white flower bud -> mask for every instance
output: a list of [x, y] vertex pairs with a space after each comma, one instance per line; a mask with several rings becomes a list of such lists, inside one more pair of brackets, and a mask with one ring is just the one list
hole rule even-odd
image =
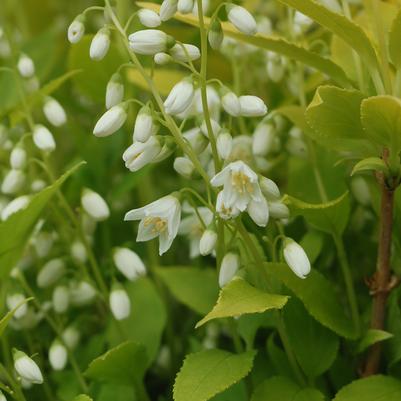
[[54, 370], [59, 371], [64, 369], [67, 363], [67, 356], [68, 356], [66, 347], [57, 340], [55, 340], [50, 346], [48, 358], [51, 366]]
[[205, 256], [212, 253], [215, 247], [217, 240], [217, 233], [214, 231], [210, 229], [206, 229], [202, 235], [199, 245], [199, 250], [201, 255]]
[[28, 79], [23, 82], [25, 90], [30, 94], [39, 90], [40, 86], [40, 84], [38, 78], [35, 76], [32, 77]]
[[191, 13], [193, 9], [194, 5], [194, 0], [178, 0], [177, 8], [180, 13], [185, 14]]
[[82, 191], [81, 200], [81, 204], [85, 212], [95, 220], [98, 221], [103, 221], [107, 219], [110, 215], [109, 207], [103, 198], [97, 193], [87, 188]]
[[236, 117], [240, 115], [241, 113], [241, 105], [238, 97], [233, 92], [229, 91], [226, 91], [228, 92], [224, 94], [222, 98], [222, 105], [225, 111], [232, 116]]
[[1, 220], [4, 221], [8, 219], [11, 215], [27, 207], [30, 201], [30, 197], [26, 195], [22, 196], [21, 196], [14, 199], [5, 206], [1, 212]]
[[54, 311], [59, 314], [65, 313], [68, 309], [70, 300], [70, 295], [69, 290], [66, 286], [62, 285], [60, 285], [55, 288], [52, 295], [52, 303]]
[[154, 62], [158, 65], [165, 65], [171, 62], [172, 58], [169, 54], [163, 52], [159, 52], [154, 55]]
[[252, 117], [257, 116], [264, 116], [267, 112], [267, 107], [263, 101], [263, 100], [258, 97], [254, 96], [240, 96], [239, 99], [241, 107], [241, 115], [244, 116]]
[[90, 47], [89, 53], [91, 59], [98, 61], [102, 60], [106, 55], [109, 49], [110, 45], [110, 32], [108, 28], [101, 28], [96, 34], [93, 38]]
[[93, 130], [93, 134], [98, 137], [103, 137], [108, 136], [112, 134], [122, 127], [127, 117], [127, 106], [125, 103], [121, 103], [112, 107], [103, 114], [97, 122]]
[[116, 73], [111, 77], [108, 83], [106, 89], [105, 103], [107, 110], [117, 105], [123, 101], [124, 93], [124, 86], [120, 74]]
[[159, 16], [155, 11], [148, 9], [142, 9], [138, 11], [138, 16], [141, 23], [143, 25], [149, 28], [153, 28], [157, 27], [161, 24], [161, 20]]
[[147, 106], [143, 106], [138, 113], [135, 123], [133, 135], [133, 141], [145, 142], [149, 139], [152, 134], [154, 134], [155, 128], [152, 115], [150, 110]]
[[212, 21], [211, 27], [208, 34], [208, 40], [211, 47], [215, 50], [219, 50], [222, 44], [224, 38], [224, 34], [222, 29], [220, 19], [219, 21], [217, 18]]
[[244, 8], [236, 5], [229, 4], [226, 6], [227, 16], [230, 22], [240, 31], [248, 35], [252, 35], [256, 34], [257, 30], [257, 25], [255, 20], [251, 14]]
[[283, 78], [285, 70], [283, 65], [281, 62], [281, 60], [277, 61], [273, 60], [269, 60], [266, 65], [267, 73], [269, 77], [272, 81], [277, 83], [278, 82]]
[[198, 47], [190, 44], [186, 44], [176, 43], [169, 51], [171, 56], [176, 60], [184, 62], [196, 60], [200, 58], [200, 51]]
[[14, 194], [21, 190], [25, 182], [25, 174], [23, 171], [19, 170], [12, 169], [5, 176], [1, 185], [1, 192], [5, 194]]
[[[210, 120], [210, 121], [212, 129], [212, 132], [215, 137], [218, 135], [221, 130], [221, 127], [219, 123], [213, 119]], [[201, 131], [206, 138], [210, 138], [208, 136], [208, 131], [206, 121], [204, 120], [201, 125], [200, 127]]]
[[275, 129], [272, 124], [261, 122], [257, 127], [253, 135], [252, 150], [253, 154], [257, 156], [265, 156], [273, 149], [275, 140]]
[[64, 109], [58, 101], [51, 97], [48, 97], [45, 102], [44, 104], [43, 111], [48, 121], [53, 125], [57, 127], [58, 127], [66, 123], [67, 117]]
[[41, 232], [36, 235], [36, 236], [33, 241], [33, 245], [37, 254], [40, 258], [42, 258], [48, 255], [54, 243], [54, 237], [52, 233], [46, 232]]
[[66, 270], [64, 261], [58, 257], [57, 259], [53, 259], [46, 263], [43, 267], [38, 274], [37, 279], [37, 286], [40, 288], [45, 288], [50, 286], [57, 282], [65, 273]]
[[14, 169], [22, 169], [25, 167], [27, 159], [27, 154], [25, 150], [19, 146], [16, 146], [12, 151], [10, 155], [10, 166]]
[[127, 168], [131, 171], [137, 171], [146, 165], [150, 163], [155, 162], [155, 158], [159, 155], [162, 149], [160, 144], [158, 140], [155, 136], [151, 136], [145, 143], [140, 142], [136, 142], [129, 147], [123, 154], [123, 159]]
[[190, 178], [195, 168], [191, 160], [190, 160], [186, 157], [176, 157], [174, 161], [173, 166], [174, 170], [179, 174], [186, 178]]
[[62, 338], [64, 342], [69, 349], [73, 349], [78, 345], [80, 338], [80, 334], [78, 330], [73, 326], [71, 325], [64, 330], [62, 334]]
[[135, 53], [146, 55], [154, 55], [157, 53], [164, 52], [174, 43], [174, 39], [162, 31], [153, 29], [148, 29], [144, 30], [138, 31], [129, 35], [129, 39], [130, 47]]
[[265, 197], [270, 201], [275, 201], [279, 200], [281, 196], [280, 191], [278, 187], [274, 181], [270, 179], [263, 176], [261, 178], [260, 176], [259, 184], [262, 192]]
[[51, 152], [55, 150], [56, 146], [56, 144], [54, 138], [52, 134], [45, 126], [38, 124], [36, 124], [34, 129], [33, 136], [33, 141], [37, 148], [45, 152]]
[[[24, 295], [20, 293], [14, 293], [6, 296], [6, 303], [7, 307], [10, 311], [17, 307], [18, 305], [26, 299]], [[14, 316], [17, 320], [24, 316], [27, 312], [28, 311], [28, 307], [27, 303], [23, 303], [25, 304], [20, 305], [16, 311], [15, 311]]]
[[87, 254], [86, 249], [84, 245], [81, 241], [77, 240], [72, 243], [70, 250], [71, 248], [71, 255], [74, 260], [80, 263], [85, 263], [87, 259]]
[[13, 351], [14, 367], [19, 376], [25, 380], [31, 383], [39, 384], [43, 383], [43, 377], [41, 372], [37, 364], [29, 357], [23, 352], [15, 349]]
[[84, 34], [85, 30], [84, 21], [85, 23], [85, 16], [82, 14], [75, 18], [75, 19], [70, 25], [68, 28], [68, 32], [67, 36], [70, 43], [74, 44], [80, 41]]
[[72, 283], [70, 289], [70, 301], [72, 305], [81, 306], [89, 304], [94, 299], [96, 295], [96, 291], [92, 285], [85, 281], [81, 281], [77, 283]]
[[183, 112], [190, 106], [194, 96], [194, 89], [192, 81], [187, 79], [184, 79], [176, 84], [172, 89], [164, 103], [164, 106], [167, 114], [175, 115]]
[[284, 204], [278, 201], [273, 201], [275, 202], [269, 202], [269, 209], [270, 215], [272, 218], [279, 219], [285, 219], [289, 217], [290, 216], [290, 212], [287, 206]]
[[208, 142], [204, 135], [201, 132], [199, 128], [195, 127], [183, 133], [183, 137], [188, 141], [190, 145], [197, 154], [201, 153], [204, 151], [208, 144]]
[[133, 251], [127, 248], [118, 247], [114, 249], [113, 255], [113, 259], [114, 263], [119, 271], [130, 281], [134, 281], [141, 276], [146, 275], [146, 268], [143, 262], [139, 256]]
[[311, 268], [309, 259], [304, 250], [300, 245], [290, 238], [286, 237], [284, 244], [284, 248], [283, 252], [285, 261], [294, 273], [299, 277], [303, 279], [309, 274]]
[[177, 4], [178, 0], [163, 0], [159, 12], [161, 21], [166, 21], [173, 17], [177, 10]]
[[131, 303], [128, 295], [124, 288], [120, 285], [116, 284], [111, 291], [109, 300], [110, 308], [116, 320], [121, 320], [125, 319], [130, 316], [131, 307]]
[[218, 281], [221, 288], [225, 286], [229, 282], [231, 281], [237, 272], [240, 264], [239, 257], [236, 253], [228, 252], [223, 258], [220, 269], [219, 273], [219, 277]]
[[224, 130], [217, 135], [217, 139], [216, 144], [219, 156], [224, 160], [228, 158], [231, 153], [232, 149], [232, 137], [228, 131]]
[[359, 203], [365, 206], [369, 206], [371, 202], [371, 196], [368, 184], [366, 183], [365, 179], [360, 176], [357, 176], [352, 178], [350, 185], [352, 194]]
[[21, 54], [18, 61], [17, 67], [19, 72], [22, 77], [27, 78], [32, 78], [35, 73], [35, 67], [33, 62], [31, 58], [24, 54]]

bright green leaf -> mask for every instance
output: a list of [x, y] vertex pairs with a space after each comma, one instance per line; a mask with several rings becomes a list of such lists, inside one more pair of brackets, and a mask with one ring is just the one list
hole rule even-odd
[[374, 329], [369, 329], [363, 336], [358, 345], [356, 352], [359, 353], [363, 352], [368, 348], [374, 344], [391, 338], [394, 336], [390, 333], [382, 330]]
[[393, 63], [397, 69], [401, 68], [401, 53], [400, 49], [401, 27], [401, 10], [399, 10], [396, 17], [393, 21], [389, 35], [389, 49], [390, 57]]
[[93, 401], [93, 399], [88, 396], [84, 394], [82, 394], [75, 397], [73, 401]]
[[271, 309], [280, 309], [286, 304], [288, 297], [280, 295], [269, 294], [258, 289], [250, 285], [244, 280], [240, 278], [234, 278], [231, 282], [224, 286], [220, 292], [217, 303], [212, 310], [202, 320], [197, 323], [196, 327], [199, 327], [209, 321], [214, 319], [238, 316], [243, 314], [256, 313], [261, 313]]
[[252, 351], [240, 354], [234, 354], [216, 349], [191, 354], [186, 357], [183, 365], [175, 380], [174, 389], [174, 401], [206, 401], [229, 387], [248, 375], [252, 368], [255, 352]]
[[354, 166], [352, 172], [351, 171], [351, 176], [357, 173], [369, 171], [374, 172], [378, 171], [385, 172], [389, 169], [385, 162], [381, 158], [377, 157], [370, 157], [361, 160]]

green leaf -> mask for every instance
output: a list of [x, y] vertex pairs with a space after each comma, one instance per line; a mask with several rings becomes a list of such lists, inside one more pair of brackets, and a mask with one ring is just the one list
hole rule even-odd
[[294, 8], [312, 19], [342, 39], [356, 51], [361, 58], [365, 60], [369, 68], [378, 69], [378, 61], [374, 47], [367, 35], [361, 27], [346, 17], [329, 9], [313, 0], [279, 0], [283, 3]]
[[73, 401], [93, 401], [93, 399], [87, 395], [83, 394], [81, 394], [76, 397], [75, 397]]
[[132, 385], [133, 383], [138, 384], [142, 381], [148, 362], [145, 347], [132, 341], [127, 341], [108, 351], [106, 353], [92, 361], [84, 374], [91, 379], [118, 384]]
[[401, 35], [401, 10], [399, 10], [396, 17], [393, 21], [389, 35], [389, 52], [391, 60], [397, 69], [401, 68], [401, 52], [399, 47]]
[[323, 234], [316, 230], [308, 230], [302, 238], [300, 244], [305, 251], [311, 264], [315, 262], [322, 250], [324, 241]]
[[338, 353], [339, 341], [338, 337], [332, 332], [321, 325], [307, 313], [305, 309], [299, 301], [295, 299], [291, 299], [284, 309], [284, 317], [288, 335], [292, 348], [299, 363], [304, 373], [310, 378], [315, 378], [327, 371], [333, 363]]
[[347, 90], [329, 86], [321, 86], [317, 90], [313, 99], [306, 111], [306, 120], [313, 130], [305, 132], [320, 144], [332, 150], [351, 152], [359, 156], [370, 156], [376, 153], [374, 148], [368, 141], [360, 120], [360, 110], [362, 101], [365, 97], [361, 92], [354, 90]]
[[358, 400], [369, 401], [377, 401], [381, 400], [390, 401], [399, 401], [401, 398], [401, 382], [393, 377], [378, 375], [357, 380], [342, 388], [337, 394], [333, 401], [354, 401]]
[[351, 339], [356, 339], [356, 333], [344, 311], [339, 301], [338, 297], [331, 284], [321, 273], [313, 269], [306, 279], [300, 279], [294, 274], [287, 265], [275, 263], [266, 263], [265, 266], [269, 273], [278, 279], [296, 295], [302, 302], [309, 313], [319, 322], [326, 327], [343, 337]]
[[330, 234], [336, 233], [337, 234], [341, 234], [344, 230], [348, 221], [350, 206], [349, 204], [348, 191], [338, 198], [329, 202], [318, 204], [312, 204], [304, 202], [288, 195], [284, 196], [283, 200], [289, 207], [292, 215], [302, 215], [306, 220], [309, 223], [316, 228]]
[[264, 381], [260, 384], [258, 386], [252, 396], [251, 401], [324, 401], [325, 397], [318, 390], [311, 388], [305, 388], [303, 389], [291, 380], [285, 377], [277, 376]]
[[377, 157], [371, 157], [360, 160], [354, 167], [351, 173], [351, 176], [357, 173], [369, 171], [374, 171], [372, 172], [379, 171], [384, 172], [388, 171], [388, 167], [385, 162], [381, 158]]
[[215, 303], [219, 292], [217, 276], [215, 270], [202, 268], [190, 267], [163, 267], [157, 269], [157, 273], [169, 289], [176, 299], [192, 309], [202, 315], [208, 313]]
[[[124, 285], [131, 301], [132, 309], [130, 316], [118, 323], [128, 339], [145, 346], [147, 353], [149, 364], [153, 361], [157, 354], [160, 344], [161, 338], [167, 319], [165, 307], [157, 291], [153, 282], [148, 277], [143, 277], [133, 282], [129, 282]], [[119, 330], [116, 326], [114, 320], [111, 320], [108, 338], [111, 346], [117, 345], [121, 340], [121, 335]]]
[[0, 224], [0, 278], [7, 277], [10, 271], [15, 265], [22, 255], [24, 249], [36, 224], [47, 204], [69, 176], [73, 173], [86, 162], [80, 162], [64, 174], [53, 184], [32, 197], [27, 207], [10, 216], [6, 221]]
[[234, 278], [233, 280], [221, 289], [217, 302], [213, 309], [200, 321], [197, 323], [196, 328], [200, 327], [207, 322], [214, 319], [232, 317], [252, 313], [261, 313], [271, 309], [280, 309], [286, 304], [288, 297], [286, 296], [271, 294], [264, 292], [250, 285], [244, 280], [240, 278]]
[[356, 351], [357, 353], [361, 353], [374, 344], [391, 338], [394, 337], [391, 333], [382, 330], [374, 329], [369, 329], [363, 336], [358, 345]]
[[361, 121], [367, 136], [370, 140], [380, 146], [389, 147], [391, 154], [393, 151], [395, 156], [401, 151], [401, 101], [395, 97], [391, 96], [383, 95], [381, 96], [374, 96], [363, 100], [361, 104]]
[[186, 357], [183, 365], [175, 380], [174, 389], [174, 401], [206, 401], [234, 384], [249, 374], [252, 368], [255, 352], [252, 351], [240, 354], [234, 354], [216, 349], [191, 354]]
[[[352, 87], [350, 81], [342, 69], [330, 60], [322, 57], [318, 54], [289, 42], [284, 39], [259, 33], [256, 35], [246, 35], [239, 32], [229, 23], [222, 23], [222, 28], [226, 36], [257, 47], [280, 54], [308, 65], [329, 76], [340, 85], [347, 87]], [[173, 17], [177, 20], [195, 27], [199, 27], [199, 22], [196, 16], [189, 14], [184, 15], [177, 12]], [[138, 6], [151, 9], [158, 12], [161, 7], [157, 4], [146, 2], [137, 2]], [[204, 17], [205, 25], [207, 28], [210, 24], [210, 18]]]
[[17, 306], [7, 313], [6, 314], [0, 321], [0, 338], [1, 336], [8, 325], [9, 322], [17, 310], [23, 305], [28, 302], [32, 300], [34, 298], [29, 298], [22, 300]]

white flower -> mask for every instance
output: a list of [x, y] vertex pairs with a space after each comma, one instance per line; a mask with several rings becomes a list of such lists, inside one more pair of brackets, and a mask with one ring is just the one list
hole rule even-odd
[[21, 304], [25, 299], [26, 299], [24, 295], [20, 293], [14, 293], [10, 295], [7, 295], [6, 299], [6, 303], [8, 308], [10, 311], [17, 307], [20, 303], [21, 305], [15, 311], [13, 316], [17, 319], [21, 318], [23, 316], [27, 313], [28, 309], [28, 307], [27, 303], [25, 303]]
[[124, 93], [124, 88], [120, 74], [116, 73], [111, 77], [108, 83], [106, 89], [105, 103], [107, 110], [117, 105], [123, 101]]
[[268, 178], [262, 176], [259, 181], [260, 187], [262, 192], [269, 202], [270, 201], [275, 201], [279, 200], [281, 196], [280, 191], [276, 183], [272, 180]]
[[37, 254], [40, 258], [43, 258], [47, 256], [52, 248], [54, 243], [54, 235], [53, 233], [45, 232], [39, 232], [33, 239], [33, 245]]
[[177, 8], [180, 13], [185, 14], [191, 13], [192, 9], [193, 11], [194, 4], [194, 0], [178, 0]]
[[22, 170], [11, 169], [5, 176], [1, 185], [1, 192], [5, 194], [14, 194], [21, 190], [25, 182], [25, 174]]
[[10, 155], [10, 166], [14, 169], [21, 169], [25, 167], [27, 159], [27, 155], [26, 150], [19, 146], [16, 146], [12, 151]]
[[40, 288], [44, 288], [48, 287], [52, 285], [56, 282], [64, 275], [66, 270], [64, 261], [60, 258], [56, 258], [51, 260], [45, 264], [38, 274], [37, 277], [37, 286]]
[[240, 96], [239, 99], [241, 107], [241, 115], [244, 116], [252, 117], [257, 116], [264, 116], [267, 112], [267, 107], [263, 101], [263, 100], [256, 96], [251, 96], [247, 95], [249, 96]]
[[56, 144], [54, 138], [52, 134], [45, 126], [38, 124], [34, 126], [33, 139], [33, 140], [37, 148], [45, 152], [51, 152], [55, 150], [56, 146]]
[[215, 247], [217, 240], [217, 234], [214, 230], [208, 229], [206, 229], [203, 234], [200, 240], [199, 245], [199, 251], [201, 255], [205, 256], [212, 253]]
[[70, 283], [70, 300], [71, 304], [78, 306], [82, 306], [92, 302], [96, 295], [96, 291], [93, 286], [89, 283], [85, 281], [81, 281], [77, 283], [75, 282]]
[[164, 52], [159, 52], [154, 55], [154, 62], [158, 65], [165, 65], [171, 62], [172, 58], [170, 55]]
[[149, 139], [152, 134], [155, 134], [157, 127], [153, 121], [152, 114], [150, 110], [147, 106], [143, 106], [139, 111], [136, 118], [133, 135], [133, 141], [145, 142]]
[[135, 32], [129, 35], [129, 39], [130, 47], [135, 53], [146, 55], [154, 55], [160, 52], [164, 52], [174, 43], [174, 39], [166, 34], [165, 32], [158, 30], [150, 29], [146, 29]]
[[299, 35], [300, 34], [308, 29], [313, 22], [313, 20], [309, 17], [298, 11], [296, 11], [294, 15], [293, 22], [294, 24], [293, 28], [295, 33]]
[[29, 357], [23, 352], [13, 349], [14, 367], [19, 376], [30, 383], [34, 383], [39, 384], [43, 383], [43, 377], [41, 372], [37, 364]]
[[[212, 85], [207, 85], [206, 89], [207, 101], [208, 108], [212, 119], [219, 121], [220, 119], [220, 115], [221, 103], [219, 94], [216, 90]], [[194, 95], [194, 102], [195, 112], [198, 114], [203, 114], [203, 104], [202, 100], [201, 89], [197, 88]]]
[[64, 330], [62, 334], [62, 338], [64, 342], [69, 349], [73, 349], [78, 345], [80, 338], [80, 334], [78, 330], [73, 326], [71, 325]]
[[251, 14], [244, 8], [240, 6], [228, 4], [226, 7], [227, 15], [230, 22], [240, 31], [248, 35], [254, 35], [257, 31], [257, 25], [255, 20]]
[[98, 221], [102, 221], [107, 219], [110, 215], [109, 207], [103, 198], [97, 193], [87, 188], [85, 188], [82, 193], [81, 199], [81, 203], [84, 210], [87, 214], [91, 216], [94, 220]]
[[59, 314], [65, 313], [68, 310], [70, 298], [70, 294], [68, 289], [65, 285], [60, 285], [55, 288], [52, 295], [52, 302], [54, 311]]
[[91, 59], [98, 61], [102, 60], [108, 52], [110, 45], [110, 32], [108, 28], [101, 28], [96, 34], [93, 38], [90, 47], [89, 53]]
[[33, 181], [31, 185], [31, 190], [34, 192], [38, 192], [40, 191], [46, 187], [46, 182], [43, 180], [37, 179]]
[[198, 154], [203, 152], [207, 146], [208, 142], [204, 135], [201, 132], [199, 128], [195, 127], [187, 131], [182, 134], [183, 136], [188, 142], [192, 148], [193, 148], [194, 152]]
[[[212, 132], [215, 137], [218, 135], [221, 130], [221, 126], [220, 125], [216, 120], [212, 119], [210, 121], [212, 129]], [[207, 125], [205, 120], [204, 119], [200, 127], [201, 131], [206, 138], [209, 138], [208, 134], [208, 130]]]
[[137, 242], [147, 241], [157, 237], [159, 237], [159, 254], [161, 255], [169, 249], [178, 232], [181, 215], [181, 207], [178, 199], [172, 195], [168, 195], [141, 208], [129, 211], [125, 216], [124, 220], [141, 220], [139, 226], [137, 238]]
[[224, 198], [223, 191], [219, 191], [216, 202], [216, 210], [219, 214], [222, 219], [226, 220], [237, 217], [240, 213], [241, 211], [234, 205], [229, 206], [225, 203]]
[[7, 400], [2, 391], [0, 389], [0, 401], [7, 401]]
[[22, 77], [27, 78], [32, 78], [35, 73], [35, 67], [33, 62], [31, 58], [24, 54], [21, 54], [18, 61], [17, 67], [19, 72]]
[[74, 44], [80, 41], [84, 34], [85, 30], [84, 21], [85, 23], [85, 16], [82, 14], [77, 17], [73, 21], [68, 28], [68, 31], [67, 36], [70, 43]]
[[226, 160], [229, 156], [232, 150], [232, 137], [228, 131], [224, 130], [217, 135], [217, 138], [216, 145], [219, 156], [224, 160]]
[[360, 176], [356, 176], [351, 179], [350, 188], [352, 193], [355, 198], [361, 205], [368, 206], [370, 205], [372, 201], [369, 186], [364, 178]]
[[48, 121], [53, 125], [57, 127], [58, 127], [66, 123], [67, 117], [64, 109], [58, 101], [51, 97], [47, 97], [43, 107], [43, 111]]
[[161, 24], [161, 20], [159, 16], [155, 11], [148, 9], [140, 9], [138, 12], [138, 16], [141, 23], [143, 25], [149, 28], [153, 28], [157, 27]]
[[279, 219], [285, 219], [289, 217], [290, 215], [289, 209], [286, 205], [279, 201], [273, 201], [268, 204], [270, 215], [272, 218]]
[[190, 60], [192, 61], [196, 60], [200, 58], [200, 51], [198, 47], [194, 45], [189, 44], [185, 44], [177, 43], [168, 51], [173, 58], [174, 59], [179, 61], [186, 62]]
[[177, 10], [177, 4], [178, 0], [163, 0], [159, 12], [161, 21], [166, 21], [169, 19], [173, 17]]
[[113, 254], [113, 259], [114, 263], [119, 271], [130, 281], [134, 281], [141, 276], [146, 275], [146, 268], [143, 262], [139, 256], [133, 251], [127, 248], [118, 247], [114, 249]]
[[124, 288], [120, 284], [115, 284], [110, 294], [109, 300], [110, 308], [116, 320], [121, 320], [125, 319], [130, 316], [131, 307], [131, 303], [128, 295]]
[[179, 234], [182, 235], [188, 236], [190, 240], [190, 257], [194, 258], [200, 255], [200, 241], [205, 230], [203, 225], [199, 219], [198, 213], [206, 227], [211, 223], [213, 218], [213, 214], [208, 208], [204, 207], [198, 207], [197, 209], [198, 215], [192, 207], [190, 207], [190, 215], [182, 219], [179, 229]]
[[255, 131], [253, 135], [252, 150], [253, 154], [257, 156], [265, 156], [273, 150], [275, 144], [276, 136], [275, 128], [273, 124], [266, 123], [262, 122], [257, 126]]
[[238, 97], [233, 92], [229, 91], [226, 91], [228, 92], [224, 94], [222, 98], [222, 105], [225, 111], [232, 116], [236, 117], [240, 115], [241, 113], [241, 105]]
[[1, 220], [4, 221], [8, 219], [11, 215], [27, 207], [30, 201], [30, 197], [26, 195], [24, 195], [14, 199], [10, 202], [2, 209], [1, 214]]
[[[202, 0], [202, 9], [203, 15], [206, 15], [208, 11], [210, 4], [210, 0]], [[197, 1], [194, 1], [194, 7], [192, 11], [192, 13], [196, 16], [198, 16], [198, 5]]]
[[272, 81], [277, 83], [278, 82], [283, 78], [285, 70], [280, 58], [278, 60], [274, 59], [272, 60], [268, 60], [266, 67], [267, 73], [269, 77]]
[[80, 263], [85, 263], [87, 259], [87, 254], [86, 249], [84, 245], [81, 241], [77, 240], [75, 240], [72, 244], [70, 249], [71, 251], [71, 255], [74, 260]]
[[178, 114], [183, 112], [190, 106], [194, 96], [194, 87], [192, 81], [187, 79], [184, 79], [176, 84], [172, 89], [164, 103], [166, 113], [171, 114]]
[[233, 279], [237, 272], [240, 264], [239, 257], [236, 253], [228, 252], [223, 258], [220, 268], [218, 281], [221, 288], [227, 284]]
[[145, 143], [139, 142], [133, 143], [130, 147], [125, 150], [122, 157], [125, 163], [125, 166], [131, 171], [137, 171], [146, 165], [154, 161], [156, 157], [161, 151], [161, 146], [158, 140], [155, 136], [151, 136]]
[[67, 363], [67, 351], [66, 347], [57, 340], [55, 340], [51, 345], [49, 351], [49, 356], [48, 354], [50, 364], [53, 369], [57, 371], [63, 370], [65, 367]]
[[247, 210], [248, 213], [251, 218], [257, 225], [261, 227], [265, 227], [267, 225], [269, 218], [269, 210], [268, 205], [266, 200], [263, 196], [258, 200], [251, 200], [248, 205]]
[[299, 277], [303, 279], [308, 275], [311, 269], [310, 262], [304, 250], [300, 245], [290, 238], [285, 238], [283, 254], [284, 252], [284, 258], [286, 262], [293, 272]]
[[127, 117], [127, 106], [125, 103], [121, 103], [112, 107], [103, 114], [94, 127], [93, 134], [98, 137], [103, 137], [108, 136], [112, 134], [122, 127]]
[[186, 178], [190, 178], [194, 170], [194, 166], [191, 160], [190, 160], [186, 157], [176, 157], [174, 161], [173, 166], [174, 170], [179, 174]]

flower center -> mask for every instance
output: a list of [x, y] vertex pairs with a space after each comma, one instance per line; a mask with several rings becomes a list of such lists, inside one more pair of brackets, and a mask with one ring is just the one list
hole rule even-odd
[[144, 226], [146, 227], [150, 225], [152, 225], [152, 233], [157, 233], [159, 234], [165, 231], [167, 227], [167, 222], [166, 220], [159, 217], [146, 217], [144, 221]]
[[236, 191], [240, 193], [252, 193], [253, 191], [253, 187], [248, 176], [242, 172], [233, 172], [231, 176], [232, 184]]

